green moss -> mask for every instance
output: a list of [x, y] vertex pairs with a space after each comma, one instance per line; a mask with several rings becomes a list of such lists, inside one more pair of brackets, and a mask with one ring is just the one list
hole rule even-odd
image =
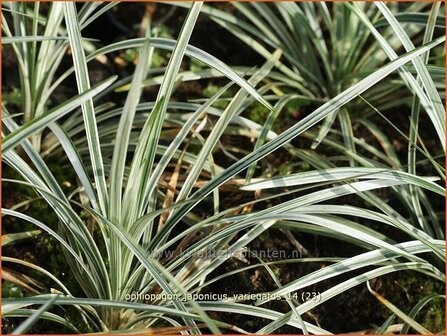
[[[288, 128], [292, 125], [295, 124], [301, 110], [309, 105], [308, 101], [299, 99], [295, 99], [288, 102], [282, 110], [279, 115], [274, 122], [272, 126], [272, 130], [278, 133], [282, 132], [284, 129]], [[251, 107], [246, 115], [249, 119], [261, 125], [264, 125], [268, 118], [270, 113], [262, 104], [256, 102]]]
[[203, 95], [207, 97], [210, 97], [216, 93], [219, 89], [220, 88], [216, 85], [210, 83], [208, 86], [203, 89]]
[[293, 164], [291, 163], [284, 163], [279, 167], [279, 171], [280, 175], [289, 175], [293, 173], [294, 169]]
[[[23, 184], [18, 183], [2, 182], [2, 195], [4, 204], [8, 204], [10, 203], [17, 204], [36, 197], [37, 196], [33, 188]], [[36, 229], [36, 226], [26, 221], [16, 219], [16, 218], [5, 216], [2, 227], [2, 234], [27, 231]], [[26, 213], [40, 220], [46, 220], [49, 214], [48, 207], [41, 201], [30, 202], [27, 208], [21, 208], [26, 209]], [[3, 166], [3, 176], [10, 179], [17, 180], [22, 180], [20, 174], [7, 166]]]
[[172, 29], [171, 29], [165, 25], [157, 25], [153, 30], [153, 35], [158, 37], [165, 38], [173, 38]]
[[255, 327], [255, 322], [252, 320], [247, 320], [245, 323], [245, 327], [247, 328], [251, 328]]
[[[74, 296], [81, 296], [85, 295], [79, 285], [73, 274], [70, 270], [70, 266], [64, 254], [63, 248], [57, 240], [51, 236], [47, 236], [39, 241], [37, 244], [37, 248], [40, 252], [37, 261], [42, 266], [48, 271], [61, 280]], [[45, 284], [48, 288], [56, 286], [51, 280], [49, 280]]]
[[269, 111], [261, 104], [256, 102], [251, 106], [253, 107], [249, 110], [248, 117], [249, 119], [261, 125], [263, 125], [266, 121], [268, 117], [269, 113]]
[[304, 108], [309, 106], [310, 104], [308, 100], [299, 99], [295, 99], [288, 102], [285, 107], [286, 113], [289, 115], [291, 115]]
[[258, 236], [258, 238], [259, 240], [264, 242], [265, 241], [269, 239], [270, 238], [270, 234], [268, 230], [267, 230], [263, 232]]
[[444, 300], [438, 299], [430, 304], [427, 310], [422, 312], [422, 323], [427, 329], [432, 331], [436, 333], [442, 333], [445, 329], [445, 305]]
[[[51, 236], [45, 234], [35, 239], [33, 243], [22, 245], [17, 251], [22, 258], [25, 254], [30, 254], [36, 264], [41, 266], [61, 280], [69, 289], [75, 295], [83, 295], [78, 283], [70, 271], [70, 266], [67, 261], [64, 254], [63, 249], [59, 242]], [[21, 209], [25, 214], [38, 220], [53, 229], [57, 231], [57, 224], [59, 220], [56, 214], [50, 206], [43, 200], [37, 199]], [[20, 184], [3, 182], [3, 198], [9, 202], [16, 204], [25, 200], [36, 198], [37, 194], [31, 187]], [[60, 185], [65, 194], [69, 194], [77, 186], [73, 176], [67, 177], [67, 171], [56, 158], [52, 163], [48, 163], [49, 168]], [[21, 232], [31, 230], [35, 230], [36, 226], [26, 221], [7, 216], [3, 224], [2, 234], [13, 232]], [[44, 286], [48, 289], [55, 286], [54, 282], [44, 276], [39, 272], [27, 269], [27, 274], [43, 282]], [[8, 178], [20, 180], [22, 179], [19, 173], [4, 165], [3, 175]]]
[[189, 65], [189, 70], [193, 72], [202, 71], [205, 66], [205, 64], [203, 62], [199, 61], [194, 58], [190, 58]]
[[[212, 83], [210, 83], [203, 89], [202, 93], [205, 97], [209, 98], [218, 92], [218, 91], [221, 87]], [[213, 105], [215, 107], [220, 109], [224, 109], [228, 106], [228, 101], [217, 100]], [[231, 98], [232, 94], [231, 90], [228, 90], [222, 94], [220, 98]]]
[[273, 272], [277, 278], [281, 278], [282, 276], [281, 270], [280, 269], [275, 267], [273, 270]]
[[297, 172], [305, 172], [310, 170], [311, 169], [310, 165], [306, 162], [303, 162], [299, 164], [296, 169], [297, 169]]
[[124, 52], [123, 57], [123, 59], [128, 63], [132, 63], [136, 59], [137, 53], [135, 49], [128, 49]]
[[22, 98], [22, 94], [20, 90], [17, 88], [15, 86], [11, 92], [3, 92], [2, 97], [2, 99], [6, 106], [11, 105], [18, 107], [22, 106], [22, 102], [23, 102]]
[[13, 283], [8, 281], [4, 281], [2, 284], [2, 297], [5, 298], [19, 298], [24, 296], [23, 290], [19, 287]]
[[151, 66], [152, 68], [156, 68], [164, 66], [167, 64], [167, 58], [164, 54], [157, 50], [156, 49], [153, 53], [152, 57]]
[[[384, 295], [387, 299], [408, 314], [414, 306], [424, 298], [434, 294], [445, 294], [445, 289], [444, 284], [440, 282], [422, 275], [410, 272], [407, 273], [401, 272], [398, 278], [394, 280], [389, 286], [389, 292]], [[414, 319], [432, 332], [440, 332], [444, 330], [445, 318], [445, 311], [444, 300], [440, 299], [430, 301], [420, 312]]]

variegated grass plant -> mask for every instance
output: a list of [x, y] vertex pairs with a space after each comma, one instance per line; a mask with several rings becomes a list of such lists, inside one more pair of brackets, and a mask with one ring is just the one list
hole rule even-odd
[[[3, 317], [29, 317], [16, 331], [24, 334], [40, 317], [62, 324], [76, 332], [147, 332], [161, 323], [171, 325], [174, 332], [191, 333], [211, 332], [217, 334], [224, 329], [246, 333], [242, 328], [210, 318], [209, 312], [233, 313], [272, 320], [257, 333], [269, 334], [287, 324], [305, 333], [323, 334], [330, 332], [306, 318], [312, 309], [343, 292], [386, 274], [408, 271], [420, 272], [440, 282], [444, 281], [445, 243], [441, 217], [429, 200], [444, 197], [445, 170], [420, 138], [417, 126], [421, 106], [426, 111], [444, 147], [443, 129], [444, 111], [428, 62], [430, 50], [444, 42], [444, 37], [432, 38], [437, 21], [436, 4], [427, 19], [423, 44], [417, 47], [385, 4], [374, 4], [393, 29], [383, 36], [371, 24], [362, 4], [343, 4], [351, 15], [357, 15], [359, 29], [368, 29], [377, 41], [373, 56], [382, 57], [381, 62], [346, 86], [334, 89], [327, 101], [281, 134], [271, 131], [272, 124], [286, 103], [304, 95], [299, 91], [268, 99], [273, 87], [255, 88], [287, 58], [288, 50], [283, 48], [268, 54], [264, 65], [248, 72], [248, 79], [213, 56], [188, 44], [196, 21], [203, 7], [199, 1], [188, 5], [189, 11], [176, 41], [153, 37], [148, 27], [145, 37], [116, 43], [91, 52], [86, 49], [82, 32], [82, 17], [72, 2], [55, 2], [50, 5], [62, 13], [60, 33], [65, 48], [70, 47], [73, 66], [63, 76], [75, 75], [78, 95], [46, 112], [18, 124], [3, 104], [3, 161], [22, 176], [21, 180], [4, 178], [7, 182], [29, 186], [57, 215], [59, 223], [43, 223], [20, 208], [2, 209], [3, 216], [12, 216], [31, 223], [54, 237], [63, 247], [72, 272], [85, 296], [74, 297], [64, 283], [42, 267], [32, 266], [55, 283], [50, 293], [2, 300]], [[253, 306], [246, 302], [189, 300], [189, 295], [201, 293], [208, 284], [228, 278], [232, 273], [215, 276], [215, 270], [271, 227], [326, 236], [362, 248], [363, 253], [336, 260], [333, 264], [283, 285], [273, 271], [273, 263], [260, 262], [237, 271], [258, 267], [266, 269], [278, 287], [272, 294], [284, 297], [290, 308], [289, 312], [278, 312], [261, 306], [269, 297], [258, 300]], [[380, 147], [369, 144], [342, 128], [342, 136], [363, 150], [357, 151], [339, 141], [337, 132], [328, 128], [328, 122], [351, 102], [361, 103], [372, 113], [382, 116], [381, 108], [369, 101], [368, 94], [384, 83], [395, 72], [407, 86], [411, 107], [412, 132], [403, 136], [408, 142], [408, 162], [403, 163], [390, 146], [391, 140], [374, 124], [366, 118], [362, 121], [379, 141]], [[180, 73], [184, 57], [193, 57], [229, 80], [212, 98], [200, 102], [172, 102], [178, 80], [193, 75]], [[112, 77], [92, 87], [89, 82], [88, 61], [103, 53], [135, 47], [139, 54], [139, 61], [131, 78], [118, 83]], [[52, 135], [52, 146], [63, 153], [79, 183], [76, 191], [66, 196], [42, 155], [29, 139], [47, 128]], [[282, 176], [255, 176], [257, 163], [281, 147], [312, 167], [311, 171]], [[220, 166], [215, 163], [221, 139], [229, 130], [256, 139], [252, 150], [227, 166]], [[154, 48], [173, 50], [154, 102], [142, 102], [142, 87], [153, 80], [149, 67]], [[429, 333], [416, 319], [417, 312], [434, 297], [425, 299], [410, 311], [387, 302], [389, 309], [404, 322], [399, 331]], [[321, 293], [320, 300], [300, 302], [290, 294], [341, 274], [352, 275]], [[257, 199], [229, 208], [221, 200], [222, 189], [228, 185], [257, 193]], [[130, 80], [124, 107], [97, 112], [97, 101]], [[315, 149], [296, 148], [289, 142], [300, 136], [319, 140], [334, 151], [334, 157], [324, 157]], [[256, 100], [271, 112], [265, 125], [258, 125], [240, 115]], [[42, 46], [47, 37], [11, 34], [6, 42], [19, 46]], [[404, 205], [405, 213], [384, 202], [374, 191], [387, 188]], [[399, 229], [406, 239], [398, 243], [367, 223], [374, 223]], [[212, 105], [232, 86], [240, 87], [222, 111]], [[73, 317], [53, 310], [54, 306], [69, 307], [78, 314], [81, 322], [74, 323]], [[419, 176], [416, 169], [421, 162], [432, 167], [435, 176]], [[80, 211], [88, 213], [100, 238], [95, 240]], [[348, 195], [362, 200], [361, 204], [341, 205], [337, 200]], [[74, 139], [80, 127], [85, 129], [87, 146]], [[269, 200], [278, 200], [267, 209], [249, 207], [255, 203], [266, 205]], [[407, 50], [397, 55], [396, 47], [388, 41], [397, 41]], [[326, 137], [311, 129], [322, 121]], [[394, 321], [391, 317], [377, 331], [386, 332]], [[8, 256], [3, 262], [27, 265]], [[141, 300], [145, 294], [155, 294], [152, 300]], [[285, 194], [295, 196], [285, 202], [280, 197]], [[97, 6], [90, 14], [98, 13], [106, 7]], [[311, 262], [303, 257], [292, 262]], [[80, 112], [69, 116], [79, 106]], [[210, 209], [203, 214], [203, 204]], [[192, 242], [193, 235], [201, 238]]]
[[[208, 4], [203, 10], [210, 18], [233, 34], [260, 55], [268, 59], [275, 49], [283, 49], [283, 57], [274, 71], [269, 74], [270, 86], [274, 88], [277, 98], [286, 93], [294, 92], [303, 102], [307, 101], [312, 104], [328, 101], [382, 66], [389, 60], [397, 59], [400, 49], [411, 50], [425, 32], [425, 41], [432, 40], [435, 28], [443, 34], [445, 25], [444, 11], [440, 2], [432, 3], [415, 2], [406, 4], [373, 2], [335, 3], [319, 2], [277, 2], [273, 4], [258, 2], [247, 3], [231, 2], [237, 13], [224, 12]], [[373, 87], [364, 94], [364, 98], [379, 110], [384, 112], [398, 108], [412, 101], [415, 79], [407, 74], [420, 74], [423, 70], [425, 79], [430, 75], [432, 80], [425, 83], [426, 92], [415, 92], [421, 106], [425, 109], [432, 121], [441, 144], [445, 140], [444, 124], [444, 110], [440, 96], [444, 96], [443, 88], [445, 84], [443, 68], [431, 65], [423, 69], [421, 61], [408, 67], [405, 72], [400, 69], [398, 77]], [[365, 103], [361, 100], [356, 100], [326, 118], [313, 142], [313, 149], [323, 140], [337, 120], [343, 136], [344, 145], [355, 153], [357, 145], [353, 141], [354, 135], [353, 125], [355, 121], [367, 119], [364, 114], [371, 116], [371, 112], [365, 112]]]

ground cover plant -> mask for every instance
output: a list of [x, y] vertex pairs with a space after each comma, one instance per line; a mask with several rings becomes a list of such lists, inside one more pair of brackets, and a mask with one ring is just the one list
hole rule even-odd
[[[445, 108], [445, 20], [443, 3], [253, 3], [205, 4], [201, 2], [159, 4], [44, 2], [29, 3], [2, 2], [3, 87], [2, 116], [2, 316], [4, 333], [89, 333], [184, 334], [259, 333], [322, 334], [347, 332], [421, 334], [444, 332], [445, 266]], [[224, 45], [228, 53], [216, 52]]]

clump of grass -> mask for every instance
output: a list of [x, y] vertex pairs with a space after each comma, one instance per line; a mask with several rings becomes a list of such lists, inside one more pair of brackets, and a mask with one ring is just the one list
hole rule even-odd
[[[378, 83], [397, 71], [410, 90], [412, 102], [411, 118], [416, 126], [419, 120], [419, 108], [423, 107], [436, 130], [440, 131], [438, 92], [426, 63], [430, 50], [444, 42], [444, 37], [432, 38], [439, 5], [433, 5], [422, 44], [417, 48], [386, 5], [334, 4], [335, 20], [344, 15], [355, 21], [362, 34], [357, 36], [351, 26], [348, 34], [355, 41], [372, 35], [376, 40], [375, 50], [382, 60], [346, 86], [330, 86], [331, 94], [311, 101], [322, 104], [279, 134], [271, 130], [281, 112], [313, 90], [299, 83], [291, 86], [295, 91], [280, 92], [277, 85], [262, 85], [267, 76], [275, 78], [274, 67], [294, 77], [304, 65], [287, 67], [284, 60], [291, 61], [286, 47], [267, 53], [256, 44], [266, 58], [266, 63], [255, 69], [234, 69], [213, 56], [188, 44], [198, 17], [202, 10], [247, 39], [240, 27], [267, 40], [274, 37], [255, 16], [251, 6], [266, 20], [275, 18], [276, 33], [284, 34], [281, 25], [302, 34], [310, 32], [306, 24], [318, 24], [311, 14], [317, 7], [326, 24], [335, 23], [327, 15], [324, 4], [275, 4], [285, 22], [267, 14], [272, 10], [263, 4], [235, 4], [252, 23], [245, 22], [223, 13], [213, 13], [200, 2], [188, 4], [188, 13], [176, 40], [154, 37], [152, 29], [147, 25], [144, 37], [114, 43], [94, 51], [87, 49], [81, 27], [111, 7], [87, 3], [78, 10], [72, 2], [51, 3], [51, 10], [60, 13], [53, 28], [65, 49], [70, 48], [72, 66], [60, 78], [75, 74], [77, 96], [19, 125], [3, 104], [3, 160], [21, 177], [5, 178], [5, 182], [32, 188], [58, 218], [57, 223], [45, 223], [23, 209], [2, 209], [3, 216], [11, 216], [33, 224], [53, 237], [62, 247], [71, 271], [84, 295], [75, 296], [60, 279], [43, 268], [26, 265], [54, 281], [51, 293], [3, 299], [3, 316], [28, 318], [15, 332], [26, 333], [39, 318], [61, 324], [75, 332], [158, 332], [153, 328], [166, 323], [170, 332], [219, 334], [224, 329], [245, 334], [243, 327], [211, 318], [209, 312], [230, 313], [269, 320], [257, 333], [269, 334], [286, 325], [299, 329], [304, 333], [322, 334], [329, 332], [308, 318], [313, 308], [350, 289], [387, 274], [408, 271], [420, 272], [441, 283], [444, 279], [445, 244], [441, 221], [429, 200], [444, 198], [445, 190], [438, 182], [445, 180], [445, 172], [421, 140], [417, 128], [409, 135], [401, 134], [408, 143], [408, 162], [402, 162], [390, 146], [390, 139], [367, 120], [362, 120], [382, 146], [376, 148], [356, 137], [350, 129], [348, 104], [360, 101], [381, 116], [381, 108], [368, 98]], [[200, 295], [207, 284], [221, 280], [231, 274], [216, 275], [215, 271], [227, 260], [236, 257], [255, 239], [264, 239], [269, 229], [278, 227], [287, 230], [315, 234], [358, 247], [361, 252], [283, 284], [277, 269], [260, 258], [255, 266], [266, 270], [278, 288], [262, 295], [253, 305], [232, 300], [194, 300], [192, 295]], [[92, 86], [89, 77], [89, 60], [109, 52], [134, 48], [139, 60], [131, 77], [118, 80], [114, 77]], [[177, 83], [204, 78], [224, 78], [228, 82], [199, 101], [173, 101]], [[273, 171], [274, 176], [266, 176], [258, 168], [258, 162], [281, 148], [300, 160], [301, 172], [285, 165]], [[66, 164], [76, 177], [77, 186], [68, 194], [44, 159], [49, 153], [62, 153]], [[221, 144], [224, 137], [233, 134], [253, 139], [253, 149], [230, 154]], [[401, 330], [427, 331], [416, 319], [416, 315], [382, 300], [391, 311], [406, 323]], [[329, 279], [334, 280], [334, 285], [320, 294], [319, 299], [299, 302], [296, 292]], [[323, 156], [316, 148], [297, 148], [290, 142], [300, 136], [318, 140], [336, 155]], [[227, 187], [253, 194], [250, 202], [229, 206], [222, 202]], [[6, 42], [18, 46], [45, 44], [40, 35], [29, 35], [9, 35]], [[171, 55], [165, 69], [151, 69], [155, 49], [169, 50]], [[244, 117], [257, 101], [266, 110], [262, 125]], [[123, 106], [100, 105], [99, 100], [118, 91], [126, 95]], [[279, 297], [287, 301], [289, 312], [278, 312], [260, 306]], [[51, 136], [44, 153], [29, 139], [47, 129]], [[416, 169], [420, 163], [412, 149], [432, 166], [434, 176], [419, 176]], [[207, 69], [180, 70], [185, 56], [199, 60]], [[154, 102], [143, 102], [142, 87], [157, 85], [157, 94]], [[405, 238], [396, 242], [387, 230], [372, 229], [367, 223], [394, 228]], [[397, 199], [397, 203], [387, 204], [375, 193], [384, 188]], [[14, 9], [17, 21], [28, 17], [26, 4]], [[329, 127], [336, 116], [340, 117], [341, 135]], [[54, 306], [72, 308], [77, 318], [62, 314]], [[392, 27], [382, 36], [374, 26], [382, 23]], [[325, 65], [326, 76], [347, 75]], [[215, 164], [221, 152], [232, 159], [221, 165]], [[317, 46], [325, 42], [322, 34], [308, 42]], [[398, 56], [389, 39], [407, 51]], [[338, 204], [346, 196], [359, 201], [349, 205]], [[228, 103], [220, 108], [214, 104], [227, 94]], [[387, 331], [392, 322], [390, 317], [377, 331]], [[311, 132], [311, 128], [321, 122], [325, 131]], [[333, 43], [332, 49], [342, 54], [349, 51]], [[20, 264], [20, 259], [2, 257], [4, 262]], [[34, 103], [46, 105], [43, 96]], [[410, 61], [415, 71], [407, 71]], [[231, 95], [230, 87], [238, 87]], [[81, 140], [74, 139], [82, 132]]]

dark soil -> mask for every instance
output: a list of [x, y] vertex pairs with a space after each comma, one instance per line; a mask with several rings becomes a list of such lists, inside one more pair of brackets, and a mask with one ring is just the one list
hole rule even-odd
[[[304, 320], [335, 333], [369, 330], [382, 324], [391, 313], [369, 293], [363, 284], [345, 292], [317, 307], [309, 314], [303, 316]], [[105, 44], [139, 36], [138, 27], [146, 11], [153, 13], [153, 25], [167, 17], [164, 24], [172, 29], [171, 34], [176, 37], [187, 12], [180, 8], [171, 13], [171, 6], [160, 4], [127, 3], [116, 6], [114, 10], [100, 19], [84, 31], [85, 36], [99, 39]], [[223, 61], [231, 65], [262, 65], [263, 59], [230, 33], [209, 20], [205, 15], [201, 15], [191, 40], [191, 44], [218, 56]], [[24, 242], [2, 249], [4, 255], [20, 258], [46, 267], [67, 285], [74, 295], [84, 296], [69, 271], [60, 246], [49, 235], [41, 235], [32, 242]], [[444, 293], [444, 288], [422, 274], [411, 272], [401, 272], [397, 275], [391, 274], [370, 282], [373, 288], [399, 307], [412, 307], [423, 297], [433, 292]], [[201, 293], [234, 294], [259, 293], [274, 290], [277, 286], [265, 268], [257, 267], [245, 272], [236, 274], [206, 287]], [[298, 232], [292, 232], [294, 239], [301, 243], [312, 257], [347, 257], [362, 251], [359, 247], [326, 238]], [[298, 249], [284, 231], [273, 228], [247, 246], [252, 251], [280, 251], [286, 255], [281, 258], [268, 258], [263, 261], [276, 261], [289, 259]], [[326, 263], [283, 263], [271, 267], [283, 285], [330, 264]], [[93, 84], [117, 73], [122, 77], [130, 73], [135, 65], [130, 62], [123, 67], [117, 65], [114, 59], [123, 55], [111, 54], [106, 65], [96, 62], [91, 62], [90, 73]], [[210, 313], [211, 317], [240, 327], [254, 333], [271, 321], [235, 314]], [[11, 51], [5, 46], [2, 55], [2, 79], [5, 92], [9, 92], [20, 83], [15, 70], [17, 66]], [[3, 206], [8, 207], [32, 196], [29, 190], [4, 183], [2, 187]], [[421, 311], [427, 328], [436, 330], [441, 329], [444, 323], [442, 302]], [[200, 97], [208, 82], [189, 82], [177, 89], [175, 99], [182, 100]], [[232, 258], [219, 267], [211, 277], [259, 263], [256, 258], [247, 255], [247, 262]], [[260, 162], [261, 167], [266, 168], [292, 162], [296, 159], [282, 149]], [[75, 83], [73, 76], [64, 82], [51, 99], [58, 104], [74, 94]], [[16, 232], [35, 228], [20, 221], [5, 217], [2, 224], [3, 233]], [[42, 203], [37, 202], [28, 209], [55, 227], [57, 218], [48, 214], [50, 209]], [[225, 204], [229, 208], [244, 201], [253, 200], [253, 195], [249, 193], [235, 197], [234, 191], [224, 193]], [[303, 292], [322, 292], [349, 276], [341, 276], [301, 290]], [[30, 332], [39, 333], [69, 333], [69, 330], [62, 330], [48, 322], [41, 322]], [[390, 131], [390, 138], [396, 139], [395, 146], [404, 159], [407, 148], [399, 148], [399, 142], [405, 143], [398, 134], [394, 133], [385, 121], [377, 120], [377, 124]], [[285, 301], [272, 301], [262, 306], [280, 312], [287, 312], [291, 309]], [[306, 107], [290, 116], [281, 127], [285, 129], [313, 108]], [[20, 322], [16, 319], [3, 319], [2, 333], [10, 333]], [[392, 121], [404, 130], [408, 130], [408, 120], [400, 116], [408, 114], [389, 114], [398, 118]], [[276, 330], [277, 334], [299, 334], [301, 330], [287, 326]], [[309, 148], [311, 140], [300, 138], [293, 141], [299, 148]], [[404, 238], [400, 232], [388, 229], [387, 234], [398, 242]], [[369, 132], [359, 127], [360, 136], [375, 143]], [[421, 128], [425, 133], [423, 139], [430, 139], [430, 128], [422, 121]], [[435, 209], [444, 209], [442, 198], [433, 198]], [[196, 211], [205, 216], [209, 208], [204, 201]], [[224, 156], [218, 156], [218, 163], [225, 166], [232, 161]], [[144, 97], [153, 100], [157, 91], [149, 88]], [[352, 198], [340, 199], [341, 204], [359, 202]], [[113, 99], [118, 104], [123, 104], [125, 94]], [[43, 292], [47, 291], [53, 284], [43, 282]], [[231, 10], [232, 6], [222, 3], [216, 6]], [[4, 176], [12, 177], [11, 170], [4, 169]], [[330, 148], [322, 146], [321, 150], [333, 155]], [[60, 172], [61, 181], [72, 178]], [[424, 144], [429, 148], [435, 148], [435, 141]], [[388, 191], [384, 198], [395, 199]], [[370, 228], [383, 230], [382, 225]], [[422, 167], [420, 172], [431, 174]], [[61, 70], [70, 65], [68, 60]], [[252, 144], [247, 142], [245, 147], [250, 148]], [[254, 207], [261, 207], [267, 204], [260, 204]], [[57, 167], [58, 162], [51, 167]], [[229, 333], [235, 332], [222, 330]]]

